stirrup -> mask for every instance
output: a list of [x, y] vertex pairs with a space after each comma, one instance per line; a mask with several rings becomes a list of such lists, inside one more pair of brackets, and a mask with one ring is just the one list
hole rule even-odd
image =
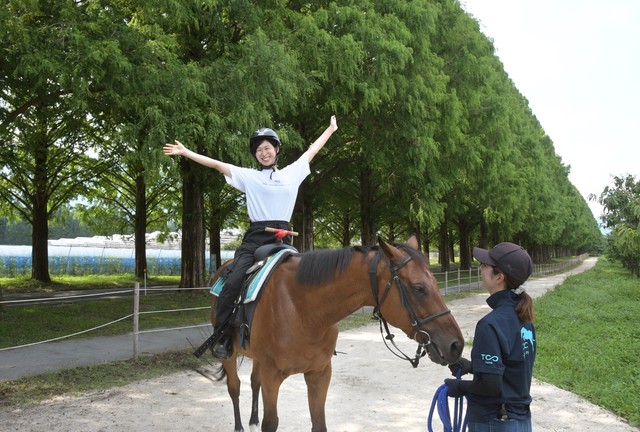
[[214, 357], [220, 360], [226, 360], [230, 358], [232, 353], [232, 345], [231, 347], [232, 340], [229, 335], [222, 335], [221, 337], [215, 344], [212, 348], [212, 353]]

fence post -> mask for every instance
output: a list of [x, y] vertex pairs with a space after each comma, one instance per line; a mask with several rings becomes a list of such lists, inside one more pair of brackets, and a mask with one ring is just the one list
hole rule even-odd
[[133, 357], [136, 361], [139, 356], [139, 348], [138, 344], [139, 328], [139, 309], [140, 287], [140, 283], [136, 282], [134, 286], [134, 301], [133, 324]]
[[449, 272], [445, 271], [445, 296], [448, 292], [448, 273]]

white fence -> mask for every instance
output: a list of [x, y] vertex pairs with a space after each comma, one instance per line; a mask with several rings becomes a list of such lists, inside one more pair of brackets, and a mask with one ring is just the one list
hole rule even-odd
[[[209, 309], [209, 305], [202, 307], [179, 309], [152, 311], [139, 311], [140, 286], [138, 282], [133, 289], [110, 291], [109, 294], [133, 294], [133, 300], [132, 313], [101, 325], [78, 332], [50, 339], [12, 347], [1, 348], [0, 352], [22, 348], [70, 338], [89, 333], [127, 319], [133, 319], [133, 330], [132, 334], [133, 344], [132, 358], [137, 358], [139, 354], [138, 343], [138, 336], [145, 333], [166, 332], [201, 327], [210, 327], [209, 322], [199, 325], [170, 328], [163, 328], [140, 331], [138, 325], [140, 315], [164, 313], [174, 313], [188, 311]], [[439, 283], [441, 292], [446, 295], [480, 288], [479, 267], [474, 267], [468, 270], [459, 270], [443, 273], [433, 273], [441, 282]], [[585, 254], [577, 258], [560, 263], [535, 265], [533, 277], [538, 277], [559, 272], [578, 265], [589, 256]], [[60, 302], [60, 297], [50, 297], [45, 299], [40, 298], [34, 299], [1, 301], [0, 305], [17, 306], [37, 302]], [[97, 297], [105, 294], [98, 293], [92, 294], [77, 295], [64, 297], [65, 301]], [[144, 292], [163, 291], [161, 292], [184, 290], [184, 288], [144, 288]], [[199, 288], [192, 288], [192, 290], [209, 290], [209, 286]]]

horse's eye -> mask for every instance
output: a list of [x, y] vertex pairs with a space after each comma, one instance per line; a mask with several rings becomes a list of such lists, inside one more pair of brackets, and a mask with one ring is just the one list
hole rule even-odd
[[413, 289], [418, 292], [423, 293], [425, 292], [425, 287], [422, 285], [413, 285]]

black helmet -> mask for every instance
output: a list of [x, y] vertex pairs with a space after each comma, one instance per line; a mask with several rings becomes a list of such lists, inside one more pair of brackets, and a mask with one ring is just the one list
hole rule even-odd
[[255, 156], [258, 147], [260, 143], [266, 139], [274, 145], [274, 147], [281, 146], [280, 140], [276, 132], [269, 128], [261, 128], [254, 131], [249, 141], [251, 153]]

